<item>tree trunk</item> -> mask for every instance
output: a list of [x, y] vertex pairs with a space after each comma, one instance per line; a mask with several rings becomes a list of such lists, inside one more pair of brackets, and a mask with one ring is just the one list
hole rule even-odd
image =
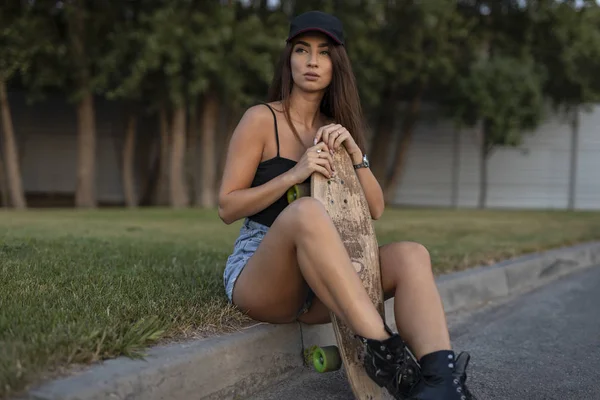
[[96, 138], [93, 94], [87, 93], [79, 103], [77, 107], [78, 125], [78, 155], [76, 196], [75, 201], [77, 207], [82, 208], [93, 208], [97, 207], [95, 189], [95, 160]]
[[572, 133], [571, 134], [571, 147], [570, 170], [569, 183], [568, 206], [568, 210], [574, 210], [576, 201], [577, 168], [579, 151], [579, 128], [580, 122], [579, 111], [579, 107], [575, 107], [573, 118], [571, 122]]
[[156, 198], [155, 203], [158, 205], [164, 206], [169, 204], [169, 191], [170, 157], [170, 129], [168, 119], [168, 114], [166, 106], [162, 105], [159, 111], [160, 135], [160, 144], [158, 181], [156, 187]]
[[160, 136], [155, 136], [152, 140], [148, 154], [147, 153], [148, 158], [146, 163], [143, 163], [142, 173], [140, 179], [141, 185], [140, 185], [138, 205], [142, 206], [155, 205], [156, 201], [157, 185], [159, 176], [160, 154]]
[[8, 195], [8, 191], [6, 181], [6, 179], [2, 157], [0, 157], [0, 206], [5, 207], [9, 207]]
[[95, 177], [95, 164], [96, 140], [94, 106], [93, 94], [91, 84], [90, 68], [88, 64], [85, 46], [85, 14], [84, 5], [80, 2], [72, 3], [73, 11], [68, 20], [70, 47], [75, 66], [74, 78], [77, 85], [77, 90], [82, 94], [77, 106], [78, 132], [78, 153], [75, 203], [77, 207], [96, 208]]
[[135, 148], [135, 142], [137, 123], [137, 119], [135, 113], [130, 113], [128, 116], [127, 125], [123, 150], [123, 157], [122, 174], [123, 188], [126, 206], [130, 208], [134, 208], [138, 206], [135, 185], [134, 170]]
[[371, 165], [371, 169], [374, 175], [383, 187], [385, 180], [388, 174], [389, 156], [389, 147], [393, 137], [393, 131], [395, 119], [395, 113], [396, 103], [390, 94], [384, 97], [383, 103], [380, 108], [380, 113], [377, 120], [377, 129], [372, 141], [371, 152], [369, 156]]
[[393, 204], [396, 196], [397, 190], [401, 180], [406, 162], [407, 155], [411, 144], [415, 126], [421, 109], [422, 98], [424, 91], [424, 86], [422, 83], [417, 92], [410, 103], [407, 108], [407, 113], [403, 121], [401, 131], [401, 136], [394, 155], [392, 172], [387, 180], [384, 190], [385, 196], [385, 200], [387, 204]]
[[486, 124], [483, 124], [482, 131], [481, 139], [480, 164], [480, 186], [479, 203], [478, 205], [479, 209], [485, 209], [487, 202], [488, 180], [488, 158], [490, 151], [486, 138], [487, 137]]
[[0, 104], [3, 132], [3, 140], [4, 158], [6, 162], [6, 175], [8, 190], [12, 207], [19, 209], [24, 209], [27, 207], [22, 184], [22, 179], [20, 169], [19, 157], [10, 110], [6, 89], [5, 81], [0, 79]]
[[170, 155], [170, 201], [171, 207], [176, 208], [186, 207], [189, 202], [186, 182], [185, 177], [185, 161], [186, 139], [186, 106], [183, 104], [176, 107], [173, 114], [171, 150]]
[[195, 101], [194, 104], [190, 106], [189, 117], [189, 123], [187, 135], [187, 154], [186, 177], [190, 193], [191, 203], [197, 204], [200, 193], [200, 189], [198, 180], [198, 146], [199, 126], [198, 121], [199, 117], [197, 112], [198, 108], [198, 105]]
[[459, 202], [460, 178], [460, 151], [461, 153], [460, 139], [461, 133], [459, 129], [455, 129], [453, 133], [453, 146], [452, 187], [452, 200], [451, 198], [452, 207], [458, 208]]
[[202, 185], [200, 206], [207, 208], [213, 208], [216, 204], [216, 156], [215, 141], [218, 116], [218, 96], [213, 92], [209, 92], [206, 97], [203, 105], [202, 124]]

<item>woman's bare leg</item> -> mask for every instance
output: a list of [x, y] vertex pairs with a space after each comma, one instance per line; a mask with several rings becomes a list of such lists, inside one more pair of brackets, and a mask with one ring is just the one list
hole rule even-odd
[[[394, 309], [397, 326], [400, 334], [382, 342], [367, 343], [365, 358], [365, 366], [367, 373], [378, 385], [383, 386], [396, 398], [410, 398], [462, 400], [470, 400], [475, 398], [465, 384], [467, 379], [466, 370], [470, 357], [467, 353], [456, 354], [451, 350], [449, 336], [443, 306], [433, 276], [428, 252], [421, 244], [406, 242], [389, 244], [380, 248], [380, 260], [384, 290], [387, 298], [394, 296]], [[326, 306], [317, 299], [309, 312], [300, 319], [307, 322], [322, 322], [326, 319]], [[412, 364], [401, 361], [407, 360], [404, 348], [405, 342], [419, 361], [420, 373], [416, 381]], [[396, 361], [389, 363], [383, 360], [391, 359]]]
[[[424, 246], [413, 242], [398, 242], [385, 245], [380, 247], [380, 262], [383, 288], [387, 299], [394, 297], [394, 311], [397, 327], [401, 337], [405, 340], [417, 358], [434, 351], [450, 349], [450, 342], [444, 310], [435, 282], [431, 267], [431, 263], [428, 251]], [[309, 324], [322, 324], [330, 322], [329, 310], [317, 297], [309, 311], [297, 320]]]
[[358, 277], [336, 229], [322, 204], [317, 200], [310, 198], [301, 198], [290, 205], [281, 213], [263, 239], [258, 249], [249, 261], [237, 281], [233, 293], [233, 302], [253, 319], [269, 322], [289, 322], [293, 321], [305, 298], [308, 284], [326, 307], [331, 310], [351, 327], [355, 333], [364, 337], [381, 340], [389, 337], [382, 320]]
[[384, 289], [388, 297], [394, 297], [394, 313], [399, 334], [407, 343], [418, 359], [424, 355], [435, 351], [451, 349], [450, 341], [444, 309], [433, 275], [429, 253], [425, 247], [420, 244], [412, 242], [399, 242], [380, 247], [380, 263], [382, 272]]

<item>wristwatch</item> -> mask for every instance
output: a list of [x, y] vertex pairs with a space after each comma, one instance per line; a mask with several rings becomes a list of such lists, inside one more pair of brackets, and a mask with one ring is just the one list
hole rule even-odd
[[365, 168], [369, 168], [370, 166], [370, 164], [366, 154], [364, 154], [362, 159], [362, 163], [353, 165], [354, 167], [354, 169]]

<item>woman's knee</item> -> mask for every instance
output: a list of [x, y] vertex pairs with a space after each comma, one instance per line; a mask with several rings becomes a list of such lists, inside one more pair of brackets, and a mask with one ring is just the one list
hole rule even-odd
[[427, 248], [423, 244], [415, 242], [401, 242], [397, 244], [397, 251], [409, 259], [413, 259], [417, 261], [425, 262], [430, 263], [430, 254]]
[[416, 242], [397, 242], [386, 245], [390, 247], [382, 255], [384, 259], [382, 262], [393, 264], [398, 269], [405, 270], [409, 270], [413, 273], [418, 270], [429, 272], [431, 271], [431, 260], [429, 250], [423, 245]]
[[298, 230], [305, 228], [312, 228], [320, 222], [322, 221], [326, 221], [329, 217], [326, 210], [320, 201], [311, 197], [304, 197], [296, 200], [283, 210], [278, 219], [292, 225]]
[[380, 250], [380, 259], [383, 285], [386, 299], [393, 296], [398, 285], [409, 278], [412, 282], [415, 278], [420, 279], [433, 279], [433, 275], [429, 253], [426, 247], [418, 243], [412, 242], [398, 242], [383, 246]]

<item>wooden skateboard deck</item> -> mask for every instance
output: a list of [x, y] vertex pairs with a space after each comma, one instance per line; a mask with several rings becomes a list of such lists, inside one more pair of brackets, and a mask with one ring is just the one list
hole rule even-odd
[[[288, 190], [288, 200], [292, 201], [297, 198], [309, 195], [322, 202], [337, 229], [351, 259], [353, 265], [378, 312], [385, 320], [384, 303], [384, 295], [381, 280], [379, 260], [379, 250], [367, 201], [347, 151], [342, 147], [334, 155], [335, 177], [328, 179], [319, 173], [314, 173], [311, 178], [310, 193], [307, 187], [298, 186]], [[331, 313], [332, 323], [338, 346], [339, 354], [352, 390], [358, 400], [379, 400], [387, 397], [387, 393], [369, 378], [363, 366], [363, 344], [356, 338], [348, 326]]]

